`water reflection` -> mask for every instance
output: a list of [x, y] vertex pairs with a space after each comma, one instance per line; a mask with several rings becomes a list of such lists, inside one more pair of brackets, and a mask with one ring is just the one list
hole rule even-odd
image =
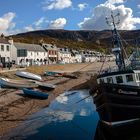
[[49, 107], [42, 110], [32, 116], [28, 118], [28, 120], [23, 123], [17, 128], [4, 138], [4, 140], [7, 139], [14, 139], [39, 140], [61, 140], [59, 139], [66, 140], [70, 140], [74, 139], [81, 140], [93, 140], [98, 122], [98, 114], [95, 110], [95, 106], [93, 103], [92, 97], [89, 98], [89, 94], [88, 90], [83, 90], [81, 91], [76, 91], [66, 92], [58, 97], [57, 96], [56, 100], [51, 103]]

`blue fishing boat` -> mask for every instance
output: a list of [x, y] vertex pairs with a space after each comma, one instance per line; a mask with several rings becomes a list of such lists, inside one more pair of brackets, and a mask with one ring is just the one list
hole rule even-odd
[[49, 95], [46, 93], [41, 92], [36, 90], [25, 88], [22, 89], [24, 94], [28, 96], [31, 96], [37, 98], [43, 99], [47, 99]]

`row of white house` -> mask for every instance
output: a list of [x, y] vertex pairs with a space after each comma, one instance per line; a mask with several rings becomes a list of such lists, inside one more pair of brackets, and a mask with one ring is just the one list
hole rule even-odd
[[[26, 65], [26, 66], [38, 64], [39, 65], [44, 64], [61, 63], [65, 64], [66, 63], [74, 63], [89, 62], [100, 61], [103, 55], [101, 53], [93, 51], [88, 51], [80, 50], [82, 51], [72, 49], [64, 48], [57, 48], [57, 46], [52, 44], [47, 44], [43, 43], [39, 45], [37, 44], [33, 44], [21, 43], [13, 42], [12, 38], [8, 39], [3, 36], [1, 36], [0, 39], [0, 62], [2, 63], [6, 63], [11, 62], [18, 65]], [[110, 55], [108, 58], [111, 60], [112, 59], [114, 59], [114, 57]]]

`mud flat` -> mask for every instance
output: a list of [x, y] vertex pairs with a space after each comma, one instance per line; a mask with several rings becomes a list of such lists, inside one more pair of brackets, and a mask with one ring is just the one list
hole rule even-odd
[[[60, 71], [72, 73], [73, 72], [78, 77], [77, 79], [73, 79], [62, 77], [49, 77], [43, 76], [44, 82], [48, 83], [55, 84], [57, 85], [55, 89], [56, 90], [50, 91], [45, 90], [42, 92], [45, 92], [49, 94], [49, 98], [47, 100], [43, 100], [26, 97], [23, 94], [21, 90], [11, 89], [1, 89], [0, 92], [0, 126], [1, 124], [0, 131], [0, 136], [2, 136], [15, 127], [21, 122], [25, 120], [28, 116], [43, 108], [47, 107], [50, 103], [52, 101], [60, 94], [66, 91], [84, 88], [90, 88], [91, 85], [92, 87], [92, 83], [89, 84], [88, 81], [92, 82], [90, 81], [91, 78], [96, 72], [100, 70], [102, 63], [98, 62], [96, 62], [91, 64], [84, 63], [86, 64], [75, 64], [57, 65], [53, 65], [47, 66], [47, 70]], [[0, 77], [1, 76], [4, 77], [17, 78], [19, 78], [14, 75], [14, 72], [9, 73], [1, 73]], [[36, 73], [42, 74], [42, 76], [46, 68], [40, 66], [40, 68], [36, 67]], [[34, 69], [28, 67], [27, 71], [34, 72]], [[110, 63], [111, 66], [115, 63]], [[106, 67], [109, 64], [105, 64]]]

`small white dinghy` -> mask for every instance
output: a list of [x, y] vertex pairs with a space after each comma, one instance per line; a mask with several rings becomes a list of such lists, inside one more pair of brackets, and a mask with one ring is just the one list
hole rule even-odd
[[25, 88], [31, 88], [38, 87], [38, 86], [34, 81], [24, 80], [17, 80], [5, 78], [0, 78], [0, 86], [6, 88], [20, 88], [18, 89]]
[[42, 81], [42, 79], [40, 75], [34, 74], [29, 72], [21, 71], [16, 71], [16, 75], [20, 77], [25, 77], [23, 78], [31, 79], [35, 80]]
[[56, 88], [56, 85], [44, 83], [42, 82], [35, 81], [35, 82], [38, 86], [39, 88], [43, 89], [52, 90]]

